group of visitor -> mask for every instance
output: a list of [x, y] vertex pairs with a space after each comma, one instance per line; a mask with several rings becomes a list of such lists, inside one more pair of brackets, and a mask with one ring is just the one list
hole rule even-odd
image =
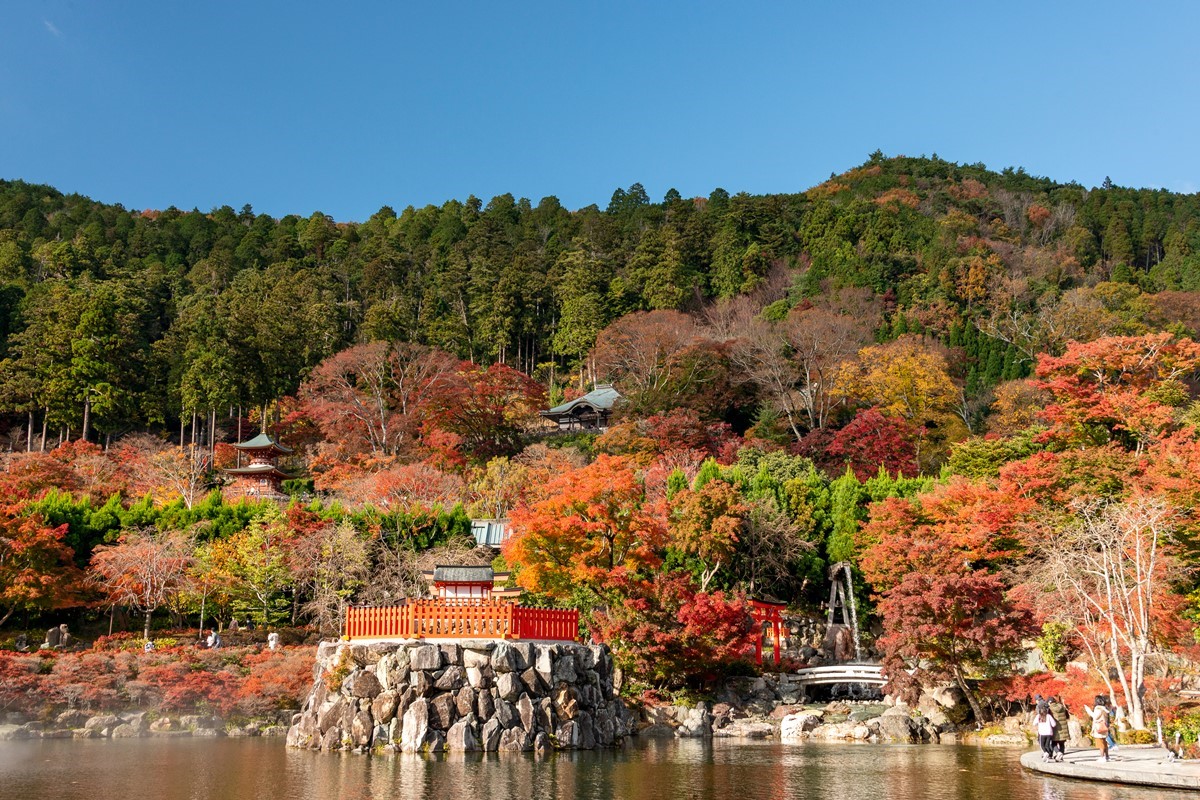
[[1048, 699], [1044, 699], [1039, 695], [1035, 697], [1036, 709], [1032, 720], [1037, 733], [1043, 761], [1062, 761], [1065, 755], [1066, 742], [1069, 738], [1069, 711], [1060, 696], [1056, 695]]
[[[1069, 738], [1069, 711], [1059, 694], [1046, 699], [1037, 694], [1035, 698], [1036, 707], [1031, 722], [1037, 733], [1043, 761], [1064, 761], [1066, 742]], [[1091, 720], [1091, 736], [1100, 751], [1100, 761], [1110, 761], [1110, 752], [1115, 751], [1117, 746], [1113, 737], [1111, 721], [1114, 713], [1110, 708], [1108, 698], [1098, 694], [1094, 706], [1084, 706], [1084, 711]]]

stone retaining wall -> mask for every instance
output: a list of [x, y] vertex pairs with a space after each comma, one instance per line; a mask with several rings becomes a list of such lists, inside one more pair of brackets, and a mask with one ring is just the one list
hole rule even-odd
[[287, 745], [304, 749], [411, 752], [582, 749], [614, 745], [631, 732], [634, 720], [613, 690], [613, 661], [606, 646], [569, 643], [496, 642], [471, 640], [433, 644], [422, 641], [381, 642], [372, 644], [324, 643], [318, 647], [314, 686], [288, 732]]

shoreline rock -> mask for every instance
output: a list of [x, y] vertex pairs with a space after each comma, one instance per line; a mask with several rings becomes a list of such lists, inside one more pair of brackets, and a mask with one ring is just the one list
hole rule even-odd
[[294, 712], [285, 711], [270, 717], [261, 718], [238, 724], [210, 715], [152, 715], [145, 711], [105, 712], [91, 715], [79, 710], [69, 710], [59, 714], [52, 722], [21, 718], [25, 715], [9, 714], [0, 725], [0, 741], [42, 739], [112, 739], [135, 738], [242, 737], [256, 736], [273, 737], [285, 737], [287, 730], [284, 721], [292, 716]]

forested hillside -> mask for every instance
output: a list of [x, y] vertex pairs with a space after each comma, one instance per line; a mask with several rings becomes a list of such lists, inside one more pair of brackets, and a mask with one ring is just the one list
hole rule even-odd
[[[1170, 192], [1058, 184], [1018, 172], [875, 154], [867, 163], [797, 195], [649, 199], [638, 185], [616, 192], [607, 210], [501, 197], [379, 213], [361, 224], [233, 212], [133, 212], [17, 182], [0, 185], [0, 435], [0, 624], [29, 630], [66, 614], [93, 629], [122, 608], [138, 612], [143, 637], [168, 620], [177, 628], [236, 617], [338, 630], [346, 603], [387, 604], [424, 593], [422, 568], [493, 557], [472, 549], [471, 518], [509, 519], [501, 560], [531, 601], [579, 608], [589, 635], [611, 644], [631, 690], [695, 688], [742, 664], [754, 638], [748, 598], [775, 597], [808, 614], [827, 598], [830, 570], [853, 575], [866, 648], [884, 662], [894, 692], [912, 696], [920, 682], [956, 681], [982, 720], [986, 704], [1072, 689], [1122, 697], [1136, 728], [1165, 708], [1181, 665], [1195, 664], [1200, 526], [1200, 201]], [[237, 456], [229, 442], [263, 427], [286, 444], [284, 499], [235, 498], [218, 492]], [[552, 432], [537, 411], [610, 380], [623, 396], [606, 431]], [[1022, 674], [1034, 637], [1049, 670], [1086, 662], [1089, 675]]]
[[[380, 212], [363, 222], [337, 222], [322, 214], [276, 220], [249, 209], [132, 211], [19, 181], [0, 182], [0, 403], [13, 448], [24, 449], [29, 434], [100, 440], [138, 429], [159, 431], [266, 405], [295, 393], [316, 364], [352, 344], [380, 340], [426, 345], [481, 365], [501, 363], [531, 375], [557, 399], [564, 385], [621, 375], [620, 358], [594, 348], [604, 328], [638, 310], [686, 312], [704, 331], [690, 331], [717, 355], [706, 385], [721, 385], [697, 410], [743, 431], [757, 419], [763, 435], [796, 439], [847, 420], [848, 406], [800, 408], [748, 349], [731, 345], [757, 323], [785, 322], [790, 309], [823, 315], [821, 325], [850, 322], [853, 330], [839, 332], [856, 346], [925, 333], [924, 348], [939, 342], [958, 396], [955, 413], [969, 429], [979, 429], [993, 386], [1028, 374], [1036, 352], [1061, 353], [1067, 341], [1164, 329], [1194, 335], [1200, 327], [1200, 203], [1196, 196], [1109, 186], [1091, 190], [1009, 170], [999, 173], [931, 158], [885, 158], [877, 152], [865, 163], [801, 194], [753, 196], [716, 189], [706, 198], [682, 198], [676, 191], [653, 203], [639, 184], [615, 192], [607, 208], [564, 209], [553, 196], [534, 203], [507, 195]], [[678, 403], [675, 396], [645, 399], [649, 406]]]

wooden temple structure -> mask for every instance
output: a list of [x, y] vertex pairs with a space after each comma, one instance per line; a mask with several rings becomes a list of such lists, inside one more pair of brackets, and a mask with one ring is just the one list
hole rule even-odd
[[543, 418], [556, 424], [558, 432], [583, 431], [606, 431], [615, 403], [622, 397], [611, 384], [597, 384], [592, 391], [580, 397], [539, 413]]
[[508, 577], [508, 573], [496, 573], [489, 567], [436, 566], [432, 573], [424, 573], [432, 585], [432, 597], [407, 599], [398, 605], [385, 607], [348, 607], [346, 615], [345, 638], [349, 640], [444, 639], [479, 639], [576, 641], [578, 637], [578, 611], [573, 609], [545, 609], [524, 607], [517, 602], [521, 590], [502, 588]]
[[[282, 488], [282, 482], [293, 477], [279, 469], [277, 463], [280, 456], [292, 453], [292, 449], [282, 445], [265, 433], [261, 433], [256, 437], [233, 445], [239, 452], [239, 466], [221, 470], [233, 480], [224, 490], [226, 498], [278, 499], [284, 501], [287, 497]], [[241, 466], [242, 454], [249, 462]]]

